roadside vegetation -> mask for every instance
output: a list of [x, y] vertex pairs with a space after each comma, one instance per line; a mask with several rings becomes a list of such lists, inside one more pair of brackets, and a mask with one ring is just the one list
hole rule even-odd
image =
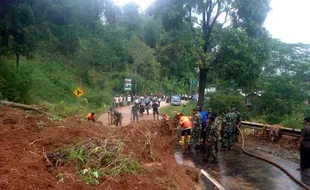
[[186, 106], [180, 105], [182, 106], [173, 106], [171, 105], [160, 108], [160, 113], [163, 114], [169, 114], [167, 115], [171, 118], [174, 118], [177, 112], [178, 113], [183, 113], [185, 115], [192, 115], [193, 111], [192, 110], [197, 107], [197, 102], [193, 101], [189, 101], [187, 105]]
[[[73, 164], [76, 170], [76, 175], [80, 177], [82, 181], [88, 184], [97, 185], [99, 184], [99, 179], [103, 177], [107, 178], [110, 177], [115, 177], [121, 174], [131, 174], [138, 173], [142, 172], [143, 168], [141, 164], [137, 161], [135, 159], [133, 154], [128, 155], [124, 155], [122, 152], [124, 148], [124, 144], [118, 140], [110, 140], [112, 139], [103, 140], [97, 139], [90, 139], [86, 141], [80, 143], [69, 148], [60, 150], [54, 153], [47, 154], [48, 159], [54, 167], [69, 165]], [[64, 178], [63, 174], [59, 173], [57, 177], [58, 177], [58, 181], [63, 182]]]

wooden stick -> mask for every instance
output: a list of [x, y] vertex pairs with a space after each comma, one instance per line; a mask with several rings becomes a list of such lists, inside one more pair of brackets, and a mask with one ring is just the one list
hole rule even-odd
[[1, 100], [0, 99], [0, 104], [1, 104], [12, 107], [20, 108], [26, 110], [30, 110], [35, 111], [42, 114], [46, 115], [50, 117], [56, 117], [56, 116], [44, 111], [39, 108], [32, 106], [18, 103], [12, 102]]

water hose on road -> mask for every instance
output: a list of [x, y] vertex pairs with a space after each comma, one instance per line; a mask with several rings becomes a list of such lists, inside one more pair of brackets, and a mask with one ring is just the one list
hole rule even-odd
[[244, 146], [245, 144], [244, 137], [242, 132], [240, 128], [239, 127], [239, 126], [236, 127], [238, 128], [240, 135], [241, 133], [242, 141], [242, 151], [248, 155], [259, 159], [269, 163], [275, 166], [281, 170], [282, 171], [295, 182], [299, 185], [307, 190], [310, 190], [310, 187], [308, 186], [307, 185], [296, 178], [291, 174], [284, 168], [282, 167], [278, 164], [274, 162], [259, 156], [251, 153], [245, 150]]

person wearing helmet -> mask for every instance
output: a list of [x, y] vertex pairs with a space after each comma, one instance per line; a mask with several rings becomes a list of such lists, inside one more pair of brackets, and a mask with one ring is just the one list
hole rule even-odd
[[191, 136], [190, 137], [191, 133], [191, 129], [192, 123], [189, 117], [187, 116], [185, 116], [181, 113], [177, 115], [178, 120], [181, 127], [182, 133], [181, 131], [181, 136], [179, 142], [180, 145], [183, 145], [184, 143], [185, 137], [186, 135], [186, 143], [188, 144], [190, 142]]

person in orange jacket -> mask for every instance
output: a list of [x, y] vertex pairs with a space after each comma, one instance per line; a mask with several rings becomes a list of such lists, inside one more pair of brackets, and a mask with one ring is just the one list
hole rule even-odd
[[185, 137], [186, 135], [186, 143], [188, 144], [190, 140], [192, 122], [190, 117], [188, 116], [184, 116], [183, 114], [179, 114], [178, 119], [182, 130], [181, 137], [179, 141], [180, 146], [181, 145], [184, 144]]
[[95, 122], [95, 114], [96, 113], [92, 112], [88, 114], [87, 115], [86, 117], [88, 121], [91, 121]]

